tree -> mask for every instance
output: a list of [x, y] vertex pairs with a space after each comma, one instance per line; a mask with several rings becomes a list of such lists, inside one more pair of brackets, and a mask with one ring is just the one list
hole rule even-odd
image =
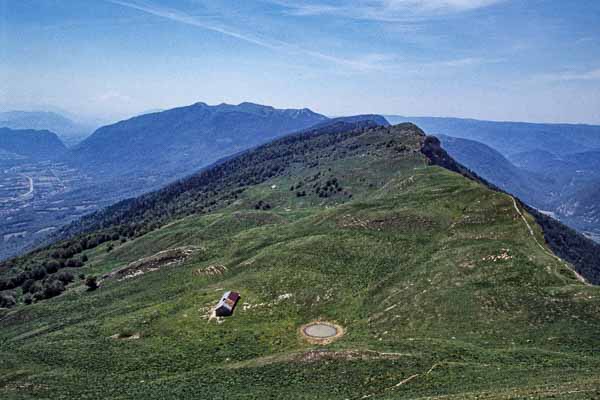
[[60, 271], [56, 276], [56, 278], [64, 284], [66, 285], [66, 284], [70, 283], [74, 280], [74, 276], [70, 272], [64, 271]]
[[44, 290], [43, 292], [44, 298], [51, 298], [57, 296], [62, 293], [65, 289], [64, 284], [60, 281], [56, 279], [51, 279], [53, 280], [47, 280], [44, 285]]
[[88, 288], [89, 291], [92, 291], [97, 289], [98, 287], [97, 278], [94, 276], [88, 276], [86, 279], [85, 283]]
[[44, 288], [43, 284], [39, 281], [37, 281], [33, 283], [29, 289], [29, 293], [33, 294], [38, 293], [42, 293]]
[[66, 267], [71, 268], [77, 268], [83, 266], [83, 264], [80, 260], [72, 258], [72, 259], [67, 260], [66, 265]]
[[7, 292], [3, 292], [1, 293], [0, 294], [0, 308], [8, 308], [12, 307], [17, 304], [16, 303], [15, 297], [13, 293]]
[[56, 260], [51, 260], [47, 262], [46, 261], [45, 267], [46, 265], [46, 270], [48, 273], [52, 273], [57, 271], [60, 267], [60, 262]]
[[[41, 280], [45, 278], [47, 274], [47, 270], [48, 266], [46, 268], [42, 267], [37, 267], [32, 270], [31, 275], [32, 279], [37, 280]], [[53, 271], [56, 272], [56, 271], [57, 270]]]
[[22, 287], [23, 293], [26, 293], [30, 291], [35, 282], [36, 281], [32, 279], [28, 279], [23, 283], [21, 287]]

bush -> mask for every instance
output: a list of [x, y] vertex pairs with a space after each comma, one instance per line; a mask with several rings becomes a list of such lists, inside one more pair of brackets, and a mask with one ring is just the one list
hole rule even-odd
[[61, 281], [62, 283], [66, 285], [67, 284], [73, 282], [74, 278], [73, 274], [70, 274], [72, 273], [65, 271], [61, 271], [63, 272], [59, 272], [56, 276], [57, 280]]
[[38, 301], [45, 299], [45, 296], [43, 291], [40, 291], [33, 294], [33, 300], [37, 302]]
[[86, 279], [85, 283], [88, 288], [89, 291], [92, 291], [97, 289], [98, 287], [97, 278], [94, 276], [88, 276]]
[[73, 259], [71, 259], [67, 260], [66, 265], [66, 267], [71, 268], [78, 268], [82, 266], [83, 266], [83, 264], [80, 260], [71, 258]]
[[51, 260], [45, 264], [45, 269], [48, 274], [51, 274], [57, 272], [60, 267], [60, 263], [58, 261], [54, 260]]
[[49, 280], [45, 282], [43, 292], [44, 298], [51, 298], [57, 296], [62, 293], [65, 289], [64, 285], [61, 281], [53, 279], [54, 280]]
[[44, 287], [42, 283], [38, 281], [35, 281], [29, 289], [29, 293], [33, 294], [43, 292]]
[[32, 303], [33, 301], [33, 296], [29, 293], [24, 296], [24, 303], [28, 305]]
[[[34, 268], [31, 272], [31, 278], [34, 280], [41, 280], [45, 278], [47, 274], [47, 272], [50, 267], [46, 265], [46, 268], [42, 267], [38, 267]], [[58, 268], [54, 271], [55, 273]]]
[[0, 292], [0, 308], [8, 308], [12, 307], [16, 305], [16, 301], [15, 297], [13, 293], [6, 292], [2, 292], [1, 294]]
[[27, 293], [31, 291], [30, 290], [35, 283], [35, 280], [32, 279], [28, 279], [21, 285], [23, 293]]

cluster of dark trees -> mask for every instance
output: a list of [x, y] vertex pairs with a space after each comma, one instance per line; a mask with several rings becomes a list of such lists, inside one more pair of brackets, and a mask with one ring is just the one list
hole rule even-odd
[[270, 204], [265, 202], [262, 200], [261, 200], [253, 206], [257, 210], [267, 210], [271, 209], [271, 205]]
[[[63, 271], [50, 275], [45, 275], [42, 279], [38, 279], [43, 275], [38, 270], [37, 275], [33, 275], [24, 281], [20, 286], [22, 290], [24, 304], [31, 304], [32, 302], [54, 297], [60, 294], [65, 290], [65, 286], [72, 282], [74, 278], [73, 274], [67, 271]], [[16, 291], [12, 290], [0, 292], [0, 307], [9, 308], [17, 304], [17, 299]]]
[[[330, 178], [323, 182], [319, 179], [322, 175], [320, 171], [318, 173], [306, 179], [306, 183], [314, 182], [312, 186], [312, 192], [316, 195], [321, 198], [325, 198], [330, 197], [334, 195], [343, 191], [343, 188], [340, 184], [338, 178], [334, 176]], [[296, 191], [296, 197], [303, 197], [307, 195], [306, 190], [299, 190], [305, 187], [305, 183], [301, 181], [290, 187], [290, 191]], [[348, 193], [344, 191], [344, 195], [348, 195]]]
[[15, 289], [19, 287], [24, 287], [29, 282], [33, 282], [45, 280], [49, 277], [59, 276], [63, 276], [62, 273], [56, 274], [61, 268], [77, 268], [83, 266], [84, 262], [87, 258], [85, 256], [77, 259], [72, 258], [68, 260], [50, 260], [42, 264], [32, 268], [28, 268], [21, 272], [11, 277], [0, 280], [0, 291]]
[[95, 233], [66, 241], [41, 251], [35, 251], [29, 259], [14, 259], [1, 263], [0, 268], [12, 272], [12, 276], [0, 279], [0, 293], [4, 297], [1, 307], [9, 307], [16, 303], [15, 289], [21, 288], [23, 296], [23, 302], [27, 304], [56, 296], [63, 292], [65, 288], [74, 278], [70, 272], [60, 270], [67, 268], [81, 268], [88, 259], [87, 255], [81, 254], [86, 250], [94, 248], [103, 243], [121, 238], [118, 233], [109, 234], [101, 233]]
[[313, 185], [314, 190], [316, 195], [322, 198], [326, 198], [331, 196], [343, 190], [339, 183], [337, 177], [332, 177], [334, 178], [329, 179], [323, 184], [318, 182]]

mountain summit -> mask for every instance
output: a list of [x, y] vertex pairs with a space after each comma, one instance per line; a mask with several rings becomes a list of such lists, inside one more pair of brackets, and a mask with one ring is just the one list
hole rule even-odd
[[308, 110], [283, 110], [251, 103], [242, 103], [238, 105], [223, 104], [212, 106], [200, 102], [192, 105], [139, 116], [100, 128], [71, 152], [71, 158], [88, 168], [104, 175], [124, 175], [151, 172], [157, 173], [171, 171], [175, 174], [184, 173], [208, 164], [221, 158], [291, 132], [303, 129], [327, 119], [327, 117]]

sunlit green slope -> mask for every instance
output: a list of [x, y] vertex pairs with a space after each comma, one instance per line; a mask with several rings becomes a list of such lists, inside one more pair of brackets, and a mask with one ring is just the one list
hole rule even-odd
[[[570, 268], [545, 248], [542, 232], [533, 220], [511, 197], [432, 164], [420, 151], [425, 137], [415, 126], [404, 125], [390, 128], [364, 129], [304, 154], [296, 152], [275, 175], [259, 183], [245, 186], [235, 197], [209, 210], [174, 219], [160, 228], [123, 243], [110, 241], [85, 252], [90, 261], [75, 272], [103, 276], [99, 290], [87, 291], [82, 281], [73, 282], [61, 296], [0, 312], [0, 396], [4, 399], [52, 398], [241, 399], [551, 398], [588, 399], [600, 396], [600, 289], [580, 282]], [[300, 334], [300, 326], [319, 319], [341, 324], [346, 333], [328, 346], [308, 343]], [[232, 318], [209, 320], [210, 311], [225, 290], [237, 290], [243, 297]], [[180, 255], [170, 260], [155, 254], [168, 249]], [[139, 260], [128, 272], [109, 274]], [[305, 144], [324, 138], [308, 136]]]

